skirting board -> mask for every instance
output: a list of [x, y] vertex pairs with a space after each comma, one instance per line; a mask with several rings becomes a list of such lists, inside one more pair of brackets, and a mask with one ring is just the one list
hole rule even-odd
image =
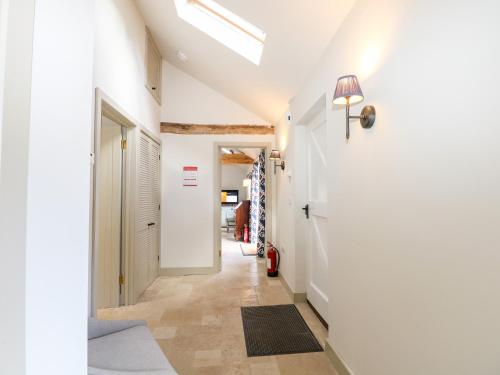
[[218, 271], [216, 267], [195, 267], [191, 268], [160, 268], [159, 276], [175, 276], [196, 275], [205, 275], [217, 273]]
[[338, 374], [339, 375], [354, 375], [352, 372], [341, 358], [335, 351], [327, 339], [325, 343], [325, 353], [330, 361], [331, 361]]
[[279, 278], [282, 284], [285, 288], [290, 297], [294, 303], [304, 303], [308, 300], [307, 299], [306, 293], [297, 293], [293, 292], [291, 288], [289, 286], [284, 278], [280, 274]]

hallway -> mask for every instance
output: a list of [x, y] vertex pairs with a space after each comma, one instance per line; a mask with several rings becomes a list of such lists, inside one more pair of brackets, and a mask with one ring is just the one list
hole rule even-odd
[[[172, 364], [180, 374], [250, 374], [254, 375], [297, 374], [336, 374], [325, 353], [315, 353], [247, 358], [239, 306], [279, 304], [287, 304], [292, 302], [280, 280], [266, 278], [265, 260], [257, 260], [252, 256], [243, 256], [238, 244], [223, 232], [223, 268], [221, 273], [213, 275], [197, 275], [174, 277], [162, 277], [156, 280], [143, 295], [137, 305], [99, 311], [99, 319], [145, 319], [162, 349]], [[302, 315], [320, 342], [324, 346], [327, 331], [321, 324], [307, 304], [302, 303], [297, 305]]]

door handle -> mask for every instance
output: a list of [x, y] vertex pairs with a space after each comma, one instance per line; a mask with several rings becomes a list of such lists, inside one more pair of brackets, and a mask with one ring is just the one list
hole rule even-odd
[[309, 218], [309, 204], [307, 204], [301, 209], [304, 210], [305, 215], [308, 220]]
[[156, 225], [155, 224], [153, 221], [152, 223], [148, 223], [147, 225], [148, 227]]

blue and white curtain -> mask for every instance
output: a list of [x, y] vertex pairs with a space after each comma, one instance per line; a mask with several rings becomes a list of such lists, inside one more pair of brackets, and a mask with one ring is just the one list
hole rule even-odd
[[265, 150], [263, 150], [253, 165], [251, 184], [251, 197], [250, 220], [250, 237], [251, 243], [257, 245], [257, 255], [260, 257], [264, 257], [265, 249], [265, 190], [266, 183], [265, 156]]

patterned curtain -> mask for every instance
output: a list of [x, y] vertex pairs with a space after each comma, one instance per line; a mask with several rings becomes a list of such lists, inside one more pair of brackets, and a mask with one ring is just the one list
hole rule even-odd
[[259, 175], [258, 160], [256, 160], [253, 165], [251, 181], [250, 198], [251, 202], [250, 213], [250, 241], [252, 244], [256, 244], [258, 239], [258, 228], [259, 206]]
[[265, 192], [266, 181], [265, 158], [265, 149], [260, 154], [258, 158], [254, 163], [252, 172], [251, 193], [250, 225], [250, 239], [252, 243], [257, 245], [257, 255], [260, 257], [264, 257], [265, 247]]

